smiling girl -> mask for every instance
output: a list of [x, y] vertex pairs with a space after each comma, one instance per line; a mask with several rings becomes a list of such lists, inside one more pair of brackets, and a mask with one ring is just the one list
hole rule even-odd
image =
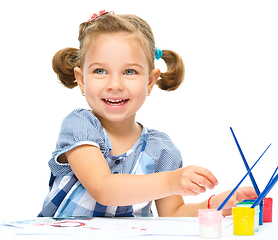
[[[63, 49], [56, 53], [53, 59], [53, 68], [63, 85], [71, 89], [78, 85], [91, 110], [77, 109], [70, 113], [63, 121], [55, 150], [49, 162], [51, 171], [50, 190], [45, 200], [43, 209], [39, 216], [58, 217], [83, 216], [93, 217], [100, 216], [152, 216], [151, 204], [154, 199], [159, 216], [196, 216], [199, 208], [217, 208], [227, 195], [229, 191], [220, 194], [203, 202], [194, 204], [184, 204], [182, 196], [197, 195], [215, 187], [218, 183], [216, 177], [207, 169], [195, 166], [182, 167], [182, 158], [180, 152], [165, 133], [147, 128], [135, 120], [136, 114], [155, 85], [164, 90], [170, 91], [178, 88], [184, 79], [184, 65], [180, 56], [173, 51], [156, 49], [153, 33], [149, 25], [139, 17], [132, 15], [118, 15], [111, 12], [102, 11], [92, 16], [89, 21], [81, 24], [79, 33], [80, 49], [69, 48]], [[237, 201], [256, 196], [254, 189], [247, 187], [238, 190], [226, 205], [224, 214], [229, 214], [231, 209]], [[161, 74], [159, 69], [154, 68], [154, 59], [162, 58], [167, 66], [167, 72]]]

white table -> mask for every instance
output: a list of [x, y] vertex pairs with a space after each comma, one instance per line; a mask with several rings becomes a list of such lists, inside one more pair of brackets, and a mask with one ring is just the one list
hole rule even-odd
[[[64, 239], [68, 240], [75, 239], [81, 240], [86, 239], [129, 239], [142, 240], [151, 239], [149, 240], [157, 239], [161, 240], [166, 239], [190, 239], [194, 240], [199, 239], [199, 229], [198, 218], [100, 218], [84, 219], [78, 218], [64, 219], [38, 218], [33, 220], [9, 222], [0, 224], [0, 239], [30, 240], [34, 239], [38, 240], [43, 239], [60, 240]], [[258, 229], [260, 230], [252, 236], [237, 236], [233, 235], [232, 217], [223, 218], [222, 227], [222, 239], [256, 239], [260, 240], [264, 239], [271, 240], [278, 239], [278, 235], [277, 231], [278, 225], [278, 220], [271, 223], [266, 223]]]

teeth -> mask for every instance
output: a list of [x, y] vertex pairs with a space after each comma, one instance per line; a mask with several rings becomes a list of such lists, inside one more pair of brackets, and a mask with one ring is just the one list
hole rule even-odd
[[128, 101], [127, 99], [111, 100], [113, 99], [104, 99], [105, 102], [111, 105], [121, 105]]
[[123, 101], [123, 99], [119, 100], [116, 100], [104, 99], [108, 102], [117, 103]]

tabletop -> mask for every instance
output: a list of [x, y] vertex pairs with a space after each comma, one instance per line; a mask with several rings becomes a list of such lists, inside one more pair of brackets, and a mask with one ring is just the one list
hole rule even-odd
[[[26, 239], [30, 240], [35, 239], [48, 239], [55, 240], [68, 239], [66, 240], [75, 239], [81, 240], [86, 239], [134, 239], [138, 240], [157, 239], [180, 239], [199, 239], [199, 227], [198, 218], [80, 218], [75, 217], [71, 218], [38, 218], [30, 220], [7, 222], [0, 223], [0, 239], [16, 239], [21, 240]], [[244, 236], [245, 239], [259, 239], [266, 238], [269, 240], [278, 239], [277, 229], [275, 232], [278, 225], [278, 221], [276, 220], [270, 223], [264, 223], [254, 235], [250, 236]], [[222, 239], [242, 239], [243, 237], [233, 235], [233, 230], [232, 217], [225, 217], [222, 222]]]

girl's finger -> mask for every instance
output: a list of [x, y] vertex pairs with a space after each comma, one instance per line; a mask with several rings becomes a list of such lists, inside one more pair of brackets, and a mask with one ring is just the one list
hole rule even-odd
[[200, 186], [207, 188], [211, 190], [213, 189], [215, 185], [205, 177], [197, 174], [196, 174], [192, 176], [191, 181], [197, 185]]
[[191, 187], [183, 187], [182, 190], [183, 191], [182, 195], [185, 196], [195, 196], [199, 195], [199, 192], [196, 191], [191, 189]]
[[[198, 175], [202, 176], [204, 178], [214, 186], [218, 185], [218, 181], [216, 177], [207, 169], [200, 167], [196, 167], [196, 169], [194, 169], [195, 173]], [[207, 183], [205, 180], [204, 183]]]

